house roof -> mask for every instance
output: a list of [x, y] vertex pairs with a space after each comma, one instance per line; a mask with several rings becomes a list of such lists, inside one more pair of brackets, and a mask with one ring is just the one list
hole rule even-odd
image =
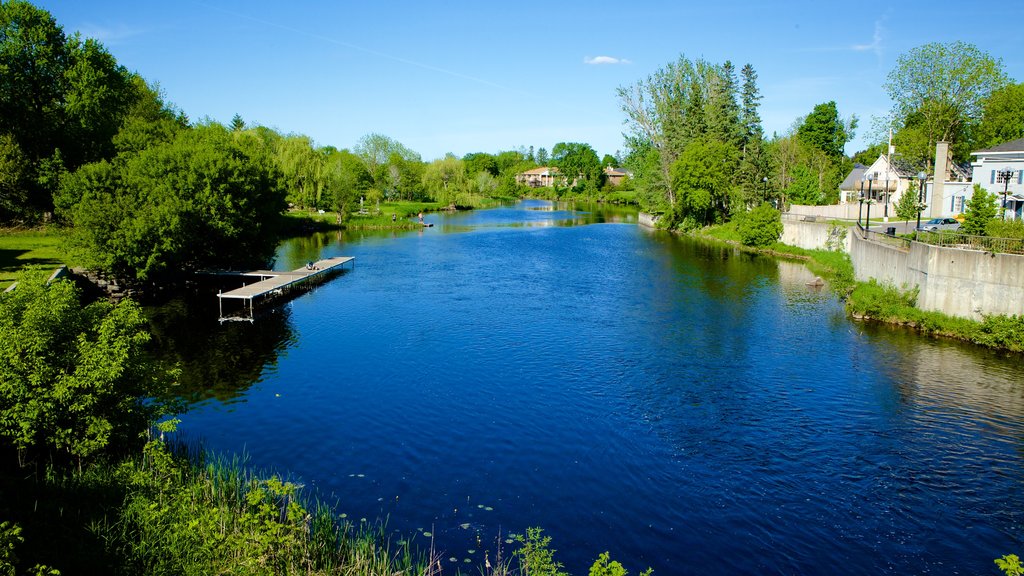
[[1011, 153], [1024, 152], [1024, 138], [1020, 138], [1015, 140], [1009, 141], [990, 148], [977, 151], [971, 153], [972, 155], [976, 155], [998, 153]]
[[623, 169], [619, 168], [614, 168], [610, 166], [604, 167], [604, 173], [609, 176], [616, 175], [625, 176], [629, 174], [629, 172]]
[[921, 168], [907, 161], [900, 158], [890, 158], [890, 165], [900, 178], [910, 178], [915, 177], [921, 170]]
[[534, 169], [528, 170], [521, 173], [523, 175], [548, 175], [558, 171], [550, 167], [539, 167]]
[[855, 190], [859, 184], [863, 179], [867, 167], [860, 163], [856, 163], [853, 169], [842, 182], [839, 187], [842, 190]]

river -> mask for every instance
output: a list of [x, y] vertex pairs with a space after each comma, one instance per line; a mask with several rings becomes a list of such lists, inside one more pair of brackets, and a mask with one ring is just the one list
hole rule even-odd
[[285, 242], [276, 267], [290, 270], [318, 257], [356, 256], [354, 269], [264, 314], [254, 323], [216, 323], [216, 306], [177, 303], [159, 313], [157, 337], [181, 362], [193, 407], [183, 416], [182, 433], [218, 453], [245, 453], [251, 467], [279, 472], [304, 484], [353, 522], [386, 520], [388, 532], [427, 547], [431, 534], [447, 565], [473, 574], [506, 538], [531, 526], [542, 526], [567, 569], [581, 575], [603, 550], [635, 573], [649, 566], [658, 574], [815, 573], [858, 574], [991, 574], [998, 555], [1024, 552], [1019, 527], [1024, 495], [1024, 388], [1019, 358], [851, 321], [831, 292], [805, 285], [813, 277], [803, 266], [643, 229], [629, 210], [584, 210], [534, 201], [491, 210], [426, 217], [435, 227], [409, 232], [319, 234]]

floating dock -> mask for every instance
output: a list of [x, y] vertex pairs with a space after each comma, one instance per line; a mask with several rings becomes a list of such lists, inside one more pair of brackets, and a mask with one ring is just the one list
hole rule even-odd
[[[293, 271], [284, 271], [262, 270], [231, 272], [215, 272], [216, 276], [233, 276], [259, 278], [258, 281], [233, 290], [218, 293], [220, 321], [239, 320], [254, 321], [254, 309], [257, 300], [264, 300], [282, 296], [285, 292], [305, 286], [324, 279], [331, 275], [340, 271], [344, 265], [351, 262], [354, 268], [354, 257], [334, 257], [321, 260]], [[243, 312], [248, 309], [248, 316], [225, 316], [223, 310], [224, 299], [242, 300]]]

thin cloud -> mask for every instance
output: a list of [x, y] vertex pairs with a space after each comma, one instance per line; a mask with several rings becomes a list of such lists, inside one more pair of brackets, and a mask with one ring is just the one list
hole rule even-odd
[[880, 58], [882, 57], [883, 45], [883, 28], [881, 20], [876, 20], [875, 25], [872, 42], [867, 44], [856, 44], [850, 47], [852, 50], [860, 52], [870, 51]]
[[604, 56], [588, 57], [590, 56], [584, 58], [584, 63], [588, 65], [603, 65], [626, 64], [632, 63], [627, 59], [608, 56]]
[[86, 38], [93, 38], [108, 46], [121, 44], [130, 39], [145, 34], [145, 30], [138, 28], [132, 28], [124, 26], [109, 27], [105, 27], [89, 23], [85, 23], [77, 30]]

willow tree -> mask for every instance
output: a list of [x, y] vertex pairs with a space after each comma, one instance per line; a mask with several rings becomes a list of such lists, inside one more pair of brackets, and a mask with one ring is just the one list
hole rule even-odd
[[425, 192], [438, 203], [447, 206], [454, 205], [458, 202], [459, 196], [467, 190], [467, 180], [465, 163], [453, 155], [449, 154], [442, 158], [434, 161], [426, 166], [423, 173], [422, 182]]

